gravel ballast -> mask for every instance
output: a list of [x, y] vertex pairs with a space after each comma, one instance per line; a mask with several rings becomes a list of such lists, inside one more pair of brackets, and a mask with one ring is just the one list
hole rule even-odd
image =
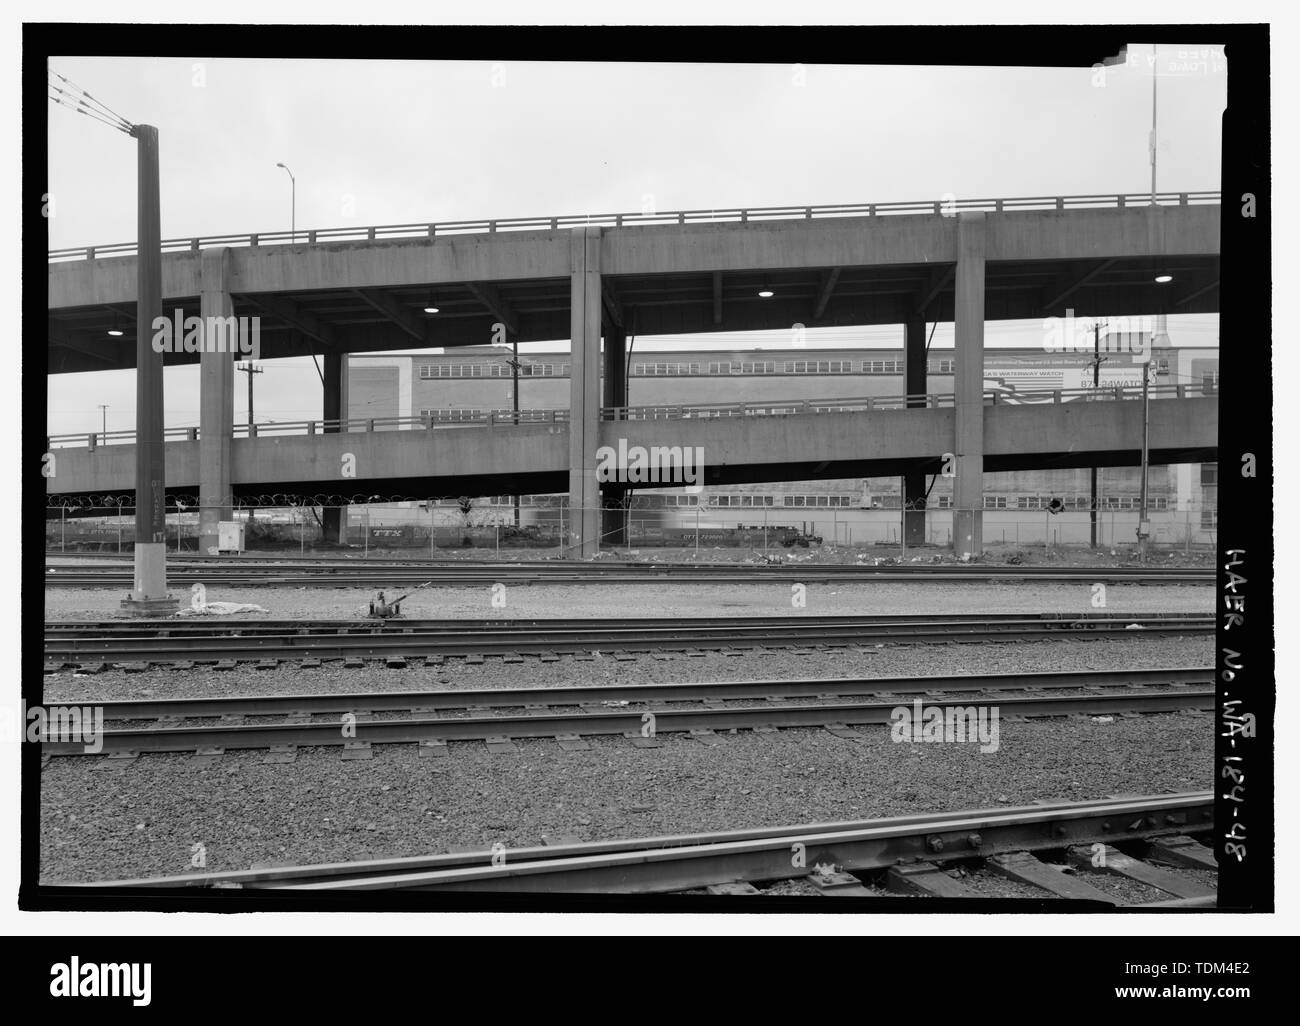
[[1084, 800], [1120, 793], [1198, 790], [1212, 785], [1213, 724], [1207, 713], [1097, 719], [1087, 717], [1002, 723], [999, 751], [982, 754], [976, 744], [894, 744], [887, 728], [865, 729], [861, 742], [838, 738], [818, 728], [718, 735], [714, 747], [680, 734], [661, 735], [659, 748], [636, 748], [626, 738], [590, 737], [585, 751], [565, 752], [553, 739], [517, 740], [512, 754], [492, 755], [481, 742], [451, 742], [447, 758], [420, 758], [415, 745], [377, 745], [370, 760], [344, 761], [338, 748], [302, 748], [292, 764], [266, 764], [263, 751], [228, 752], [208, 768], [192, 768], [189, 755], [145, 755], [128, 764], [95, 770], [106, 759], [54, 758], [42, 771], [41, 835], [42, 879], [50, 882], [174, 874], [192, 871], [191, 856], [201, 844], [209, 871], [244, 869], [257, 862], [303, 863], [419, 855], [459, 849], [517, 848], [570, 838], [584, 840], [879, 817], [1025, 804], [1038, 800]]
[[[1069, 583], [839, 583], [806, 585], [804, 607], [793, 606], [792, 582], [763, 582], [734, 584], [682, 583], [505, 585], [503, 593], [486, 586], [431, 587], [415, 593], [402, 606], [408, 618], [491, 619], [536, 618], [851, 615], [918, 615], [956, 613], [1099, 613], [1214, 612], [1214, 588], [1201, 585], [1106, 584], [1104, 606], [1094, 606], [1093, 583], [1082, 581]], [[400, 585], [395, 591], [377, 577], [377, 589], [216, 586], [206, 589], [207, 602], [255, 603], [268, 611], [262, 618], [338, 619], [365, 615], [376, 589], [393, 597], [411, 589]], [[118, 618], [123, 594], [114, 589], [58, 588], [45, 590], [46, 620]], [[180, 604], [189, 605], [189, 591], [172, 583], [172, 592]], [[492, 605], [494, 596], [504, 596], [505, 607]]]

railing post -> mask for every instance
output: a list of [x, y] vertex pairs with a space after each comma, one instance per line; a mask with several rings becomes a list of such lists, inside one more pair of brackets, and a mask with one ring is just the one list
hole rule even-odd
[[190, 250], [193, 252], [198, 252], [200, 248], [199, 239], [198, 237], [191, 239], [190, 244]]
[[367, 433], [373, 433], [375, 430], [375, 420], [372, 418], [366, 420], [366, 429]]
[[1186, 384], [1179, 384], [1176, 386], [1177, 392], [1177, 399], [1186, 399]]
[[374, 241], [376, 238], [376, 228], [372, 226], [368, 229], [367, 234], [367, 239], [370, 241]]
[[1064, 197], [1056, 197], [1056, 210], [1064, 210]]
[[1189, 200], [1188, 193], [1183, 192], [1178, 194], [1179, 196], [1179, 206], [1187, 206]]
[[1123, 194], [1119, 194], [1117, 197], [1117, 207], [1122, 209], [1126, 207], [1126, 196]]
[[316, 433], [316, 423], [313, 421], [309, 421], [307, 425], [307, 434], [310, 436], [314, 436]]
[[1118, 384], [1115, 388], [1115, 396], [1116, 400], [1123, 400], [1123, 386]]
[[256, 438], [258, 433], [257, 430], [257, 425], [251, 422], [248, 426], [248, 438]]
[[1053, 390], [1053, 404], [1060, 404], [1062, 400], [1062, 390], [1056, 389], [1058, 390]]
[[186, 437], [187, 441], [198, 441], [198, 428], [191, 427], [187, 429]]
[[88, 437], [88, 451], [95, 451], [97, 444], [97, 433], [91, 433]]
[[249, 236], [250, 241], [249, 242], [250, 247], [257, 247], [259, 244], [259, 237], [256, 233]]
[[95, 259], [95, 255], [96, 251], [94, 246], [86, 248], [86, 259], [91, 260]]

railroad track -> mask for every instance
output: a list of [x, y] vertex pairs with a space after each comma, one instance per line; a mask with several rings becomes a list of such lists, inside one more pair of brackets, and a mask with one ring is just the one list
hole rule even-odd
[[[167, 575], [173, 587], [186, 588], [197, 582], [208, 586], [349, 587], [370, 588], [432, 582], [439, 585], [628, 583], [645, 582], [747, 583], [769, 581], [820, 583], [875, 581], [1010, 583], [1021, 581], [1162, 584], [1213, 584], [1214, 570], [1193, 568], [1002, 566], [972, 564], [812, 565], [654, 563], [605, 561], [585, 563], [556, 560], [487, 562], [383, 560], [355, 559], [335, 561], [254, 556], [231, 560], [218, 557], [169, 557]], [[133, 582], [130, 564], [123, 558], [97, 563], [46, 563], [46, 587], [130, 587]], [[101, 562], [107, 557], [96, 555], [88, 558]]]
[[1026, 614], [958, 615], [952, 616], [823, 616], [597, 619], [466, 620], [462, 621], [365, 619], [324, 621], [170, 619], [147, 621], [58, 621], [45, 624], [44, 663], [48, 673], [68, 667], [99, 669], [108, 664], [211, 662], [233, 665], [238, 661], [307, 660], [397, 661], [494, 654], [506, 657], [601, 651], [617, 652], [827, 646], [875, 646], [890, 643], [935, 643], [1089, 637], [1180, 636], [1213, 632], [1213, 616], [1200, 614], [1162, 614], [1151, 616]]
[[[1169, 712], [1212, 709], [1215, 696], [1212, 668], [957, 676], [497, 689], [338, 695], [257, 696], [208, 699], [92, 703], [107, 721], [149, 724], [103, 728], [92, 751], [83, 741], [44, 740], [43, 754], [51, 756], [126, 755], [148, 752], [193, 752], [216, 758], [229, 749], [271, 749], [291, 758], [298, 746], [347, 746], [354, 752], [376, 744], [419, 743], [421, 755], [445, 758], [449, 741], [485, 741], [507, 752], [518, 738], [555, 738], [565, 747], [584, 747], [583, 736], [622, 735], [642, 747], [655, 744], [662, 733], [689, 732], [711, 744], [718, 731], [747, 729], [761, 732], [793, 727], [825, 727], [850, 741], [862, 738], [851, 728], [889, 724], [907, 697], [918, 695], [925, 709], [958, 710], [963, 740], [977, 723], [974, 694], [987, 696], [976, 704], [998, 710], [998, 717], [1045, 717]], [[729, 700], [756, 703], [741, 706], [722, 704]], [[192, 722], [221, 717], [217, 725]], [[391, 718], [372, 717], [396, 712], [408, 714]], [[249, 716], [273, 722], [244, 722]], [[1082, 694], [1051, 694], [1069, 689]]]
[[980, 867], [1039, 889], [1044, 897], [1096, 902], [1099, 909], [1123, 903], [1100, 886], [1100, 874], [1111, 874], [1155, 889], [1169, 897], [1140, 907], [1213, 907], [1215, 890], [1183, 870], [1217, 870], [1210, 848], [1195, 839], [1213, 829], [1213, 794], [1198, 792], [1158, 796], [1119, 796], [1104, 799], [880, 819], [511, 849], [499, 845], [475, 852], [73, 884], [78, 887], [151, 889], [228, 888], [304, 891], [375, 891], [652, 894], [707, 888], [713, 893], [758, 895], [754, 884], [802, 878], [824, 895], [869, 897], [881, 890], [943, 898], [972, 898], [980, 896], [946, 869]]

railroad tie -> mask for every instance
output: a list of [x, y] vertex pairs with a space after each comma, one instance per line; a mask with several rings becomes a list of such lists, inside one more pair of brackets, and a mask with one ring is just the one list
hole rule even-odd
[[371, 759], [373, 754], [370, 742], [366, 741], [345, 741], [342, 757], [342, 761], [362, 761]]
[[1069, 855], [1072, 863], [1081, 867], [1089, 867], [1138, 882], [1181, 898], [1193, 898], [1214, 897], [1216, 889], [1164, 868], [1153, 866], [1124, 854], [1107, 844], [1101, 852], [1094, 853], [1090, 846], [1074, 846], [1069, 849]]
[[630, 741], [634, 747], [641, 748], [658, 748], [662, 746], [661, 742], [658, 737], [650, 736], [642, 736], [641, 734], [632, 732], [625, 732], [623, 736]]
[[743, 881], [707, 885], [706, 890], [709, 895], [718, 895], [737, 896], [762, 894], [759, 890], [750, 883]]
[[472, 653], [466, 656], [465, 659], [466, 665], [480, 665], [484, 663], [484, 657], [482, 654]]
[[1176, 835], [1151, 842], [1149, 857], [1158, 861], [1187, 868], [1200, 869], [1217, 872], [1218, 864], [1211, 850], [1193, 838], [1185, 835]]
[[897, 865], [890, 868], [886, 877], [886, 884], [889, 890], [899, 893], [914, 894], [933, 897], [956, 898], [978, 897], [978, 893], [961, 881], [951, 876], [940, 867], [932, 863], [923, 862], [909, 865]]
[[562, 750], [568, 752], [589, 750], [591, 746], [576, 733], [557, 734], [556, 739]]
[[991, 856], [987, 861], [988, 868], [1011, 879], [1037, 887], [1063, 898], [1081, 900], [1089, 900], [1115, 905], [1119, 903], [1116, 898], [1082, 880], [1068, 874], [1041, 861], [1028, 851]]
[[448, 754], [447, 741], [440, 739], [426, 739], [418, 742], [418, 755], [422, 758], [446, 758]]
[[275, 764], [292, 763], [296, 760], [297, 745], [272, 745], [267, 754], [261, 760], [263, 764]]
[[189, 760], [188, 765], [194, 768], [205, 768], [219, 762], [226, 749], [220, 747], [204, 746], [198, 748], [194, 754]]
[[690, 730], [689, 735], [692, 739], [704, 745], [712, 747], [722, 745], [723, 741], [712, 729], [704, 728], [694, 728]]
[[487, 748], [489, 753], [493, 755], [504, 755], [517, 754], [519, 750], [508, 736], [493, 736], [486, 739]]
[[844, 722], [825, 725], [825, 730], [832, 735], [836, 737], [857, 742], [862, 742], [866, 740], [866, 736], [850, 728]]

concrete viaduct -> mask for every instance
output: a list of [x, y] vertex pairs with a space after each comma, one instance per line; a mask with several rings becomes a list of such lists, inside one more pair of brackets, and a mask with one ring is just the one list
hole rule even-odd
[[[949, 453], [955, 462], [954, 539], [958, 552], [981, 551], [982, 472], [1042, 467], [1136, 464], [1141, 431], [1140, 402], [1069, 402], [1022, 406], [988, 405], [983, 390], [985, 320], [1217, 312], [1220, 210], [1217, 194], [1173, 194], [1125, 195], [672, 213], [393, 226], [164, 242], [163, 309], [197, 317], [259, 316], [262, 359], [318, 354], [323, 357], [323, 421], [311, 434], [234, 437], [232, 356], [216, 352], [167, 354], [166, 362], [201, 364], [200, 427], [166, 449], [168, 489], [199, 488], [202, 547], [211, 545], [236, 493], [299, 492], [458, 494], [569, 492], [569, 552], [581, 556], [596, 552], [602, 532], [600, 509], [617, 510], [623, 491], [596, 479], [600, 445], [703, 445], [709, 484], [899, 474], [907, 501], [924, 497], [926, 479]], [[709, 419], [625, 420], [628, 337], [636, 335], [783, 329], [884, 323], [904, 324], [906, 408]], [[550, 340], [570, 338], [571, 391], [568, 415], [536, 423], [394, 432], [349, 430], [346, 424], [344, 353]], [[133, 367], [136, 264], [130, 245], [51, 252], [48, 324], [51, 373]], [[1217, 449], [1217, 399], [1180, 395], [1151, 402], [1152, 462], [1213, 460]], [[133, 445], [102, 445], [59, 451], [50, 494], [127, 492], [132, 487]], [[926, 328], [939, 319], [955, 321], [954, 393], [945, 404], [926, 398]], [[925, 529], [922, 510], [903, 514], [912, 539]], [[355, 456], [355, 479], [339, 475], [344, 452]], [[112, 325], [128, 325], [120, 339], [107, 335]]]

